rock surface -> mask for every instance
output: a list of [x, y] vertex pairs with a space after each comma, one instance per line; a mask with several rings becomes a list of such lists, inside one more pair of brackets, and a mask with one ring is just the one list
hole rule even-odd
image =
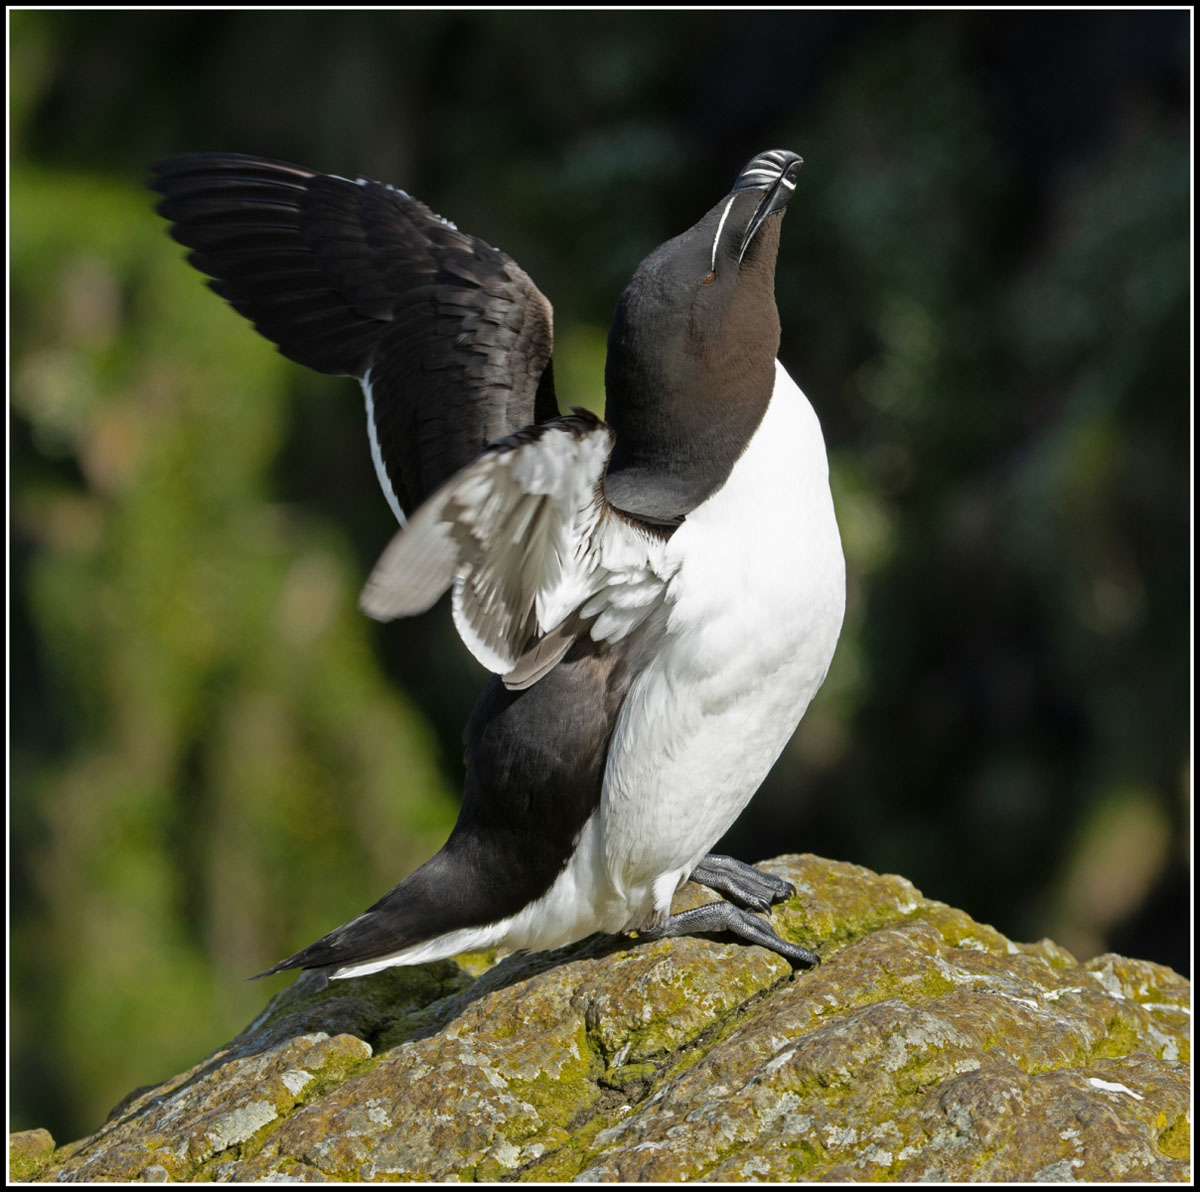
[[[798, 894], [771, 913], [777, 931], [821, 952], [821, 967], [794, 975], [784, 960], [760, 948], [699, 938], [643, 942], [597, 938], [555, 953], [505, 959], [479, 955], [335, 983], [307, 973], [274, 999], [260, 1018], [223, 1050], [159, 1087], [132, 1093], [94, 1136], [53, 1151], [44, 1130], [11, 1136], [9, 1156], [27, 1155], [23, 1178], [61, 1180], [664, 1180], [1189, 1180], [1190, 985], [1166, 967], [1109, 955], [1082, 964], [1050, 941], [1020, 946], [949, 906], [925, 899], [905, 880], [807, 856], [792, 856], [763, 865], [795, 883]], [[680, 892], [675, 909], [712, 899], [690, 884]]]

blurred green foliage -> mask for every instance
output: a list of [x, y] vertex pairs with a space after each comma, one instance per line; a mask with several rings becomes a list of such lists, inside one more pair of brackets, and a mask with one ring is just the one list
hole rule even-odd
[[639, 258], [700, 215], [756, 150], [794, 147], [807, 162], [786, 222], [778, 279], [784, 361], [823, 417], [850, 574], [847, 626], [825, 690], [726, 846], [748, 858], [806, 849], [894, 871], [1019, 938], [1050, 934], [1085, 956], [1109, 947], [1188, 965], [1190, 455], [1188, 17], [1186, 13], [122, 13], [11, 12], [11, 439], [12, 1122], [72, 1137], [93, 1129], [124, 1092], [193, 1063], [256, 1014], [267, 991], [240, 980], [362, 909], [438, 847], [454, 818], [460, 731], [483, 676], [455, 641], [443, 611], [381, 630], [357, 615], [355, 593], [392, 528], [370, 467], [355, 387], [287, 364], [199, 283], [139, 187], [149, 161], [183, 149], [241, 149], [396, 182], [516, 257], [557, 305], [556, 371], [561, 401], [601, 408], [605, 335], [613, 303]]
[[453, 821], [455, 798], [438, 769], [433, 734], [408, 701], [380, 675], [356, 604], [357, 564], [335, 527], [273, 498], [266, 478], [284, 433], [287, 361], [262, 347], [181, 267], [135, 186], [23, 168], [14, 179], [13, 299], [20, 349], [14, 361], [13, 410], [28, 441], [14, 456], [14, 528], [26, 551], [20, 600], [30, 625], [23, 649], [37, 686], [14, 685], [13, 823], [18, 880], [13, 949], [17, 970], [14, 1036], [21, 1080], [37, 1069], [72, 1074], [69, 1086], [55, 1091], [75, 1114], [91, 1116], [133, 1086], [191, 1063], [254, 1015], [264, 991], [241, 980], [266, 965], [288, 941], [327, 931], [331, 914], [354, 914], [439, 846]]

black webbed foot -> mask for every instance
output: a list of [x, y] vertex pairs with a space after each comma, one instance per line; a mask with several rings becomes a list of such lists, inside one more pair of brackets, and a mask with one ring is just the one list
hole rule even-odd
[[763, 946], [784, 957], [794, 964], [809, 967], [819, 964], [819, 958], [814, 952], [786, 941], [779, 937], [769, 924], [748, 911], [727, 902], [714, 902], [670, 916], [662, 926], [640, 931], [639, 936], [650, 939], [712, 933], [730, 933], [748, 942]]
[[785, 900], [795, 894], [795, 887], [789, 882], [725, 855], [709, 854], [696, 865], [689, 879], [704, 885], [729, 899], [740, 907], [761, 912], [767, 911], [772, 904]]

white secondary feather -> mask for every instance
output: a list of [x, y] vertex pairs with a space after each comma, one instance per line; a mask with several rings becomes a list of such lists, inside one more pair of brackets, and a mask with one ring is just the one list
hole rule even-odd
[[601, 482], [612, 446], [612, 431], [594, 419], [573, 415], [516, 436], [489, 451], [431, 496], [386, 549], [361, 595], [362, 609], [380, 620], [421, 612], [452, 586], [455, 625], [472, 654], [489, 670], [506, 675], [577, 611], [582, 619], [573, 632], [560, 634], [530, 673], [536, 678], [559, 658], [578, 634], [589, 630], [597, 640], [620, 640], [640, 624], [664, 594], [669, 573], [663, 539], [619, 514], [604, 501]]

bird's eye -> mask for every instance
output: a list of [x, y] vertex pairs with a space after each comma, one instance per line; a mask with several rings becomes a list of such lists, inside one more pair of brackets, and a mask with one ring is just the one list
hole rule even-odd
[[714, 283], [716, 279], [715, 272], [711, 271], [704, 277], [702, 284], [706, 285], [710, 285]]

